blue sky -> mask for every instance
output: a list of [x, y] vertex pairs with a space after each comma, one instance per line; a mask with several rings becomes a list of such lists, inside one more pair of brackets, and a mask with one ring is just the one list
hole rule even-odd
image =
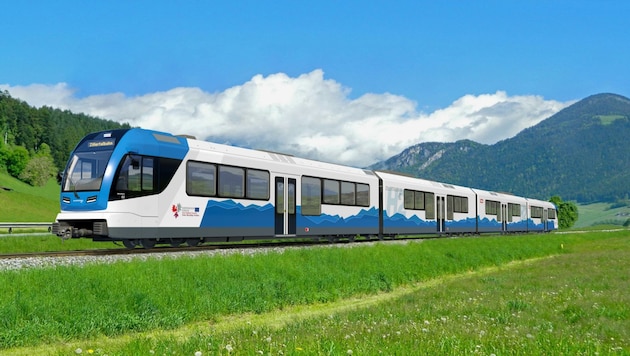
[[[490, 144], [535, 124], [576, 100], [605, 91], [630, 96], [630, 46], [627, 39], [630, 2], [624, 1], [279, 1], [15, 1], [4, 3], [0, 15], [0, 88], [36, 106], [48, 105], [158, 129], [198, 128], [203, 138], [254, 147], [283, 150], [317, 159], [360, 165], [389, 157], [412, 143], [433, 140], [449, 141], [467, 138]], [[264, 137], [274, 133], [242, 128], [250, 121], [269, 125], [296, 140], [273, 140]], [[381, 147], [369, 150], [360, 143], [384, 132], [392, 133], [374, 141]], [[395, 133], [406, 129], [418, 131], [416, 136]], [[308, 110], [312, 118], [302, 119], [299, 113]], [[296, 121], [286, 129], [275, 125]], [[498, 114], [507, 105], [511, 113]], [[216, 127], [235, 127], [216, 131]]]

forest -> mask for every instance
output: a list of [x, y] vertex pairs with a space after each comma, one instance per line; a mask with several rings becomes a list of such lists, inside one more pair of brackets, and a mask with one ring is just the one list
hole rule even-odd
[[109, 120], [104, 120], [84, 114], [78, 114], [65, 110], [56, 109], [49, 107], [34, 108], [25, 102], [11, 97], [8, 91], [2, 91], [0, 97], [0, 171], [4, 171], [13, 176], [32, 185], [42, 185], [62, 171], [68, 159], [69, 154], [75, 146], [87, 133], [109, 129], [124, 128], [129, 128], [129, 124], [122, 124]]

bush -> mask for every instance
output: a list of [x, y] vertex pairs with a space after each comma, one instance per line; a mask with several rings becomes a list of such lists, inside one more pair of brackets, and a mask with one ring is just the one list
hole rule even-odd
[[55, 176], [56, 170], [53, 160], [50, 156], [37, 156], [29, 161], [19, 175], [19, 179], [34, 186], [44, 186], [49, 179]]

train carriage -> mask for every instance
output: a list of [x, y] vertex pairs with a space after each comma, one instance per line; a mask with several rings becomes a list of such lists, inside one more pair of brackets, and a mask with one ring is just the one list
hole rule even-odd
[[478, 233], [491, 232], [498, 232], [502, 233], [511, 232], [528, 232], [527, 206], [527, 202], [525, 198], [520, 197], [509, 194], [473, 189], [477, 197], [476, 199], [478, 215]]
[[378, 176], [382, 179], [383, 209], [383, 235], [410, 234], [421, 234], [426, 233], [435, 234], [476, 233], [476, 218], [475, 193], [469, 188], [431, 181], [385, 172], [377, 171]]
[[555, 205], [550, 202], [527, 198], [527, 206], [528, 228], [528, 232], [547, 232], [555, 230], [559, 228], [557, 217], [557, 213]]

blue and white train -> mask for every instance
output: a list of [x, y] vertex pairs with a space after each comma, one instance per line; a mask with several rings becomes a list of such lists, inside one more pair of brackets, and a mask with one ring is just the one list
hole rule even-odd
[[127, 248], [139, 246], [150, 248], [157, 244], [179, 245], [185, 243], [191, 246], [213, 241], [237, 241], [247, 239], [314, 238], [394, 237], [400, 235], [435, 234], [468, 234], [522, 232], [547, 232], [558, 228], [556, 209], [552, 203], [506, 194], [474, 189], [385, 172], [362, 169], [304, 159], [278, 153], [228, 146], [150, 130], [136, 128], [98, 132], [86, 135], [73, 151], [63, 175], [60, 200], [61, 210], [53, 226], [53, 233], [64, 238], [91, 238], [96, 241], [122, 241]]

